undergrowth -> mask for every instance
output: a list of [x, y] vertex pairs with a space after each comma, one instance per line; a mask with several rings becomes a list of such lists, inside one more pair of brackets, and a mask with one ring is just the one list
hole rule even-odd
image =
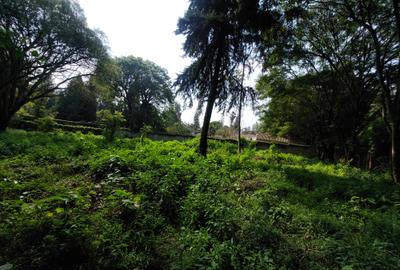
[[295, 155], [246, 148], [239, 157], [233, 144], [210, 141], [210, 152], [206, 160], [195, 152], [199, 140], [161, 142], [135, 139], [117, 139], [111, 143], [99, 136], [76, 133], [43, 133], [11, 130], [0, 135], [0, 266], [24, 269], [400, 269], [400, 188], [391, 184], [387, 176], [374, 174], [341, 164], [327, 164]]

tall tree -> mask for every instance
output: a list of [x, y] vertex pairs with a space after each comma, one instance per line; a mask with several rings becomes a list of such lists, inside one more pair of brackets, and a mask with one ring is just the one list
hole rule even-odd
[[[346, 87], [344, 83], [337, 80], [337, 73], [328, 69], [324, 71], [309, 73], [295, 78], [289, 79], [283, 70], [274, 69], [270, 74], [262, 77], [257, 84], [257, 88], [262, 97], [269, 100], [267, 105], [263, 107], [261, 117], [264, 130], [279, 136], [285, 135], [297, 140], [314, 145], [321, 159], [332, 161], [342, 158], [356, 162], [362, 160], [360, 145], [360, 136], [363, 131], [369, 116], [370, 104], [369, 97], [358, 97], [363, 90], [353, 91]], [[355, 100], [360, 100], [361, 105], [357, 106]], [[355, 152], [353, 148], [357, 148]]]
[[166, 128], [175, 124], [181, 122], [181, 116], [182, 112], [180, 104], [176, 102], [173, 103], [165, 109], [163, 111], [161, 115], [163, 122], [163, 127]]
[[[231, 78], [230, 84], [230, 91], [226, 94], [229, 94], [222, 99], [227, 101], [219, 106], [223, 108], [223, 113], [228, 112], [235, 108], [237, 108], [238, 113], [237, 116], [235, 115], [236, 120], [235, 122], [237, 130], [238, 146], [238, 153], [241, 154], [241, 130], [242, 108], [244, 105], [251, 104], [254, 110], [256, 102], [257, 94], [256, 89], [244, 85], [245, 76], [246, 68], [246, 62], [244, 61], [241, 68], [241, 72], [238, 72], [235, 76]], [[251, 66], [247, 68], [251, 71]], [[231, 118], [231, 122], [233, 121]]]
[[97, 103], [95, 94], [93, 88], [90, 88], [89, 85], [83, 82], [82, 78], [77, 78], [70, 81], [66, 90], [62, 94], [59, 99], [59, 102], [57, 108], [58, 114], [58, 118], [67, 120], [76, 121], [86, 121], [90, 122], [96, 120]]
[[5, 130], [13, 114], [19, 110], [26, 103], [43, 97], [61, 87], [70, 79], [82, 75], [78, 70], [89, 70], [96, 63], [96, 59], [105, 55], [105, 51], [99, 33], [89, 29], [82, 11], [78, 4], [74, 1], [66, 0], [1, 0], [0, 5], [0, 65], [2, 69], [0, 73], [0, 132]]
[[121, 76], [121, 70], [115, 60], [111, 58], [106, 58], [101, 61], [97, 64], [95, 72], [91, 76], [89, 82], [89, 87], [96, 93], [98, 105], [98, 109], [101, 110], [107, 109], [113, 112], [117, 110], [118, 111], [123, 111], [118, 105], [118, 97], [117, 84]]
[[220, 99], [223, 103], [224, 92], [229, 92], [228, 81], [241, 61], [248, 52], [248, 45], [260, 38], [260, 31], [267, 27], [271, 27], [277, 24], [277, 20], [268, 1], [249, 0], [245, 1], [221, 0], [191, 0], [189, 7], [184, 17], [179, 20], [177, 34], [184, 34], [186, 38], [184, 49], [187, 56], [194, 58], [193, 62], [183, 73], [178, 76], [176, 84], [180, 86], [178, 91], [190, 100], [194, 97], [206, 102], [206, 106], [200, 140], [199, 151], [201, 155], [206, 156], [207, 150], [207, 139], [212, 112], [215, 102]]
[[[349, 135], [347, 129], [341, 133], [341, 139], [334, 144], [346, 147], [346, 158], [353, 161], [358, 159], [361, 135], [375, 118], [376, 105], [372, 110], [371, 105], [376, 103], [377, 96], [383, 101], [381, 107], [385, 108], [385, 102], [379, 77], [379, 70], [376, 66], [377, 51], [372, 37], [365, 25], [361, 24], [362, 18], [374, 21], [373, 26], [379, 35], [378, 40], [381, 44], [381, 49], [385, 51], [381, 58], [387, 57], [380, 62], [385, 63], [385, 74], [391, 78], [391, 86], [394, 90], [395, 84], [395, 66], [398, 62], [394, 56], [399, 53], [399, 44], [396, 38], [394, 14], [391, 1], [347, 1], [341, 0], [317, 1], [307, 1], [309, 5], [305, 5], [301, 15], [289, 29], [290, 38], [277, 39], [280, 46], [275, 46], [276, 49], [265, 66], [276, 65], [283, 67], [287, 77], [293, 79], [309, 74], [310, 78], [314, 77], [326, 78], [327, 72], [334, 74], [337, 84], [342, 87], [341, 95], [347, 96], [340, 105], [348, 113], [346, 121], [353, 127]], [[318, 88], [323, 93], [327, 88]], [[370, 120], [370, 110], [374, 111]], [[315, 84], [315, 80], [311, 84]]]
[[200, 117], [203, 111], [203, 104], [201, 100], [199, 100], [199, 104], [198, 104], [194, 115], [193, 122], [193, 126], [194, 134], [198, 134], [200, 130], [201, 126], [200, 125]]
[[382, 102], [384, 117], [385, 122], [391, 137], [391, 174], [395, 183], [400, 184], [400, 10], [400, 4], [398, 0], [389, 0], [377, 1], [362, 0], [358, 1], [333, 1], [332, 6], [345, 14], [347, 18], [356, 23], [358, 27], [367, 33], [375, 55], [375, 74], [380, 86], [380, 94]]
[[162, 129], [162, 122], [159, 113], [162, 106], [171, 104], [173, 100], [173, 94], [170, 85], [170, 80], [165, 70], [154, 63], [132, 56], [117, 58], [116, 62], [120, 69], [120, 76], [116, 82], [116, 87], [118, 94], [123, 101], [124, 109], [131, 129], [137, 131], [145, 125], [150, 125], [157, 129]]
[[[318, 41], [320, 52], [329, 51], [339, 61], [342, 55], [342, 49], [356, 44], [356, 55], [367, 56], [361, 63], [367, 63], [362, 72], [358, 72], [358, 78], [374, 79], [378, 84], [378, 95], [381, 101], [383, 117], [390, 135], [392, 144], [390, 153], [391, 161], [391, 172], [394, 182], [400, 183], [400, 71], [400, 23], [399, 0], [384, 0], [380, 1], [362, 0], [330, 0], [328, 1], [310, 1], [309, 9], [314, 10], [316, 14], [329, 14], [330, 19], [316, 23], [312, 19], [309, 24], [325, 26], [319, 28], [323, 38]], [[336, 34], [339, 38], [344, 37], [341, 42], [337, 38], [335, 43], [326, 39], [330, 34]], [[346, 29], [346, 32], [340, 31], [324, 31], [329, 24], [331, 29]], [[353, 74], [343, 68], [344, 73], [340, 77], [345, 78], [346, 74]], [[360, 62], [354, 58], [350, 62], [354, 64]], [[314, 33], [314, 37], [321, 36]], [[351, 36], [347, 35], [350, 30]]]

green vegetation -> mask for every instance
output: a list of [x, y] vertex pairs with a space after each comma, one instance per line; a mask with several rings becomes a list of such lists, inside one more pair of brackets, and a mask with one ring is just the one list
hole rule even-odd
[[[45, 0], [1, 0], [0, 5], [0, 62], [2, 69], [0, 80], [0, 131], [5, 131], [15, 113], [27, 104], [50, 95], [56, 90], [62, 88], [63, 84], [76, 77], [84, 76], [76, 70], [90, 70], [95, 66], [97, 61], [106, 57], [107, 52], [103, 45], [103, 41], [99, 32], [88, 28], [84, 14], [78, 3], [74, 1], [64, 0], [55, 0], [51, 1]], [[53, 80], [55, 76], [59, 80]]]
[[[224, 0], [188, 0], [187, 10], [178, 21], [176, 34], [184, 36], [183, 51], [193, 61], [172, 82], [166, 70], [154, 63], [136, 56], [111, 57], [104, 33], [88, 28], [83, 10], [77, 0], [1, 0], [0, 6], [0, 180], [0, 270], [31, 269], [400, 269], [400, 45], [400, 1], [340, 0], [310, 1]], [[288, 143], [277, 147], [288, 152], [293, 146], [300, 152], [316, 156], [318, 160], [277, 152], [273, 146], [264, 152], [255, 148], [261, 141], [251, 142], [241, 137], [242, 106], [257, 103], [260, 118], [258, 134], [251, 133], [251, 138]], [[164, 142], [148, 140], [153, 130], [159, 139], [166, 132], [173, 133], [178, 140], [200, 133], [200, 137], [182, 142]], [[264, 68], [255, 91], [246, 81], [257, 66]], [[231, 113], [229, 128], [223, 122], [210, 122], [215, 108], [224, 115]], [[193, 124], [183, 122], [181, 116], [196, 102], [197, 106]], [[237, 139], [237, 145], [208, 139], [210, 135]], [[138, 42], [154, 37], [166, 38], [149, 28], [146, 39], [137, 35]], [[155, 52], [157, 47], [169, 47], [161, 41], [148, 47]], [[177, 94], [186, 102], [181, 108]], [[148, 23], [144, 22], [137, 26], [145, 30]], [[139, 138], [129, 139], [120, 136], [135, 136]]]
[[89, 87], [83, 81], [81, 77], [79, 77], [70, 81], [67, 88], [59, 98], [57, 106], [57, 117], [63, 119], [73, 121], [79, 121], [92, 122], [96, 121], [96, 112], [97, 108], [96, 93], [93, 88]]
[[98, 117], [100, 121], [104, 126], [103, 136], [109, 141], [113, 141], [115, 137], [115, 134], [125, 120], [123, 117], [122, 113], [118, 112], [113, 112], [109, 110], [105, 109], [107, 110], [102, 110], [97, 113]]
[[251, 149], [246, 149], [238, 156], [235, 144], [210, 141], [208, 157], [204, 158], [197, 153], [198, 139], [182, 142], [158, 142], [145, 139], [117, 139], [110, 143], [101, 136], [58, 132], [46, 133], [9, 130], [0, 136], [0, 266], [12, 266], [16, 269], [400, 269], [400, 263], [400, 188], [392, 184], [390, 176], [376, 175], [342, 164], [332, 165], [289, 154]]

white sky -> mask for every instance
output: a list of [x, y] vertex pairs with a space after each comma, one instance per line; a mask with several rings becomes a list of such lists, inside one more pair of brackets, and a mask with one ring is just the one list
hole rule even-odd
[[[126, 56], [131, 55], [144, 58], [153, 62], [168, 70], [169, 74], [173, 81], [177, 74], [190, 64], [191, 60], [183, 57], [184, 53], [182, 49], [182, 45], [184, 41], [184, 36], [178, 36], [173, 32], [176, 30], [179, 17], [182, 17], [188, 6], [188, 0], [78, 0], [85, 13], [88, 23], [91, 28], [99, 29], [106, 34], [111, 52], [112, 56]], [[256, 123], [257, 118], [250, 108], [246, 108], [243, 113], [242, 126], [249, 127]], [[182, 114], [182, 120], [185, 122], [193, 122], [195, 108], [185, 110]], [[214, 111], [212, 121], [221, 119], [221, 115]], [[229, 116], [225, 116], [225, 122], [229, 121]]]

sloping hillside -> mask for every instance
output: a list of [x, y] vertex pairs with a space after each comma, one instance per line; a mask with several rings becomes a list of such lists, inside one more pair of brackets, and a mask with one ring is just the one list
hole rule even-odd
[[184, 142], [162, 142], [133, 139], [119, 139], [110, 145], [101, 136], [66, 133], [47, 133], [10, 131], [0, 135], [0, 267], [6, 264], [14, 269], [328, 269], [400, 269], [400, 188], [389, 183], [388, 177], [372, 174], [344, 165], [331, 165], [288, 154], [248, 149], [239, 157], [233, 144], [210, 142], [210, 153], [206, 160], [196, 153], [197, 139]]

